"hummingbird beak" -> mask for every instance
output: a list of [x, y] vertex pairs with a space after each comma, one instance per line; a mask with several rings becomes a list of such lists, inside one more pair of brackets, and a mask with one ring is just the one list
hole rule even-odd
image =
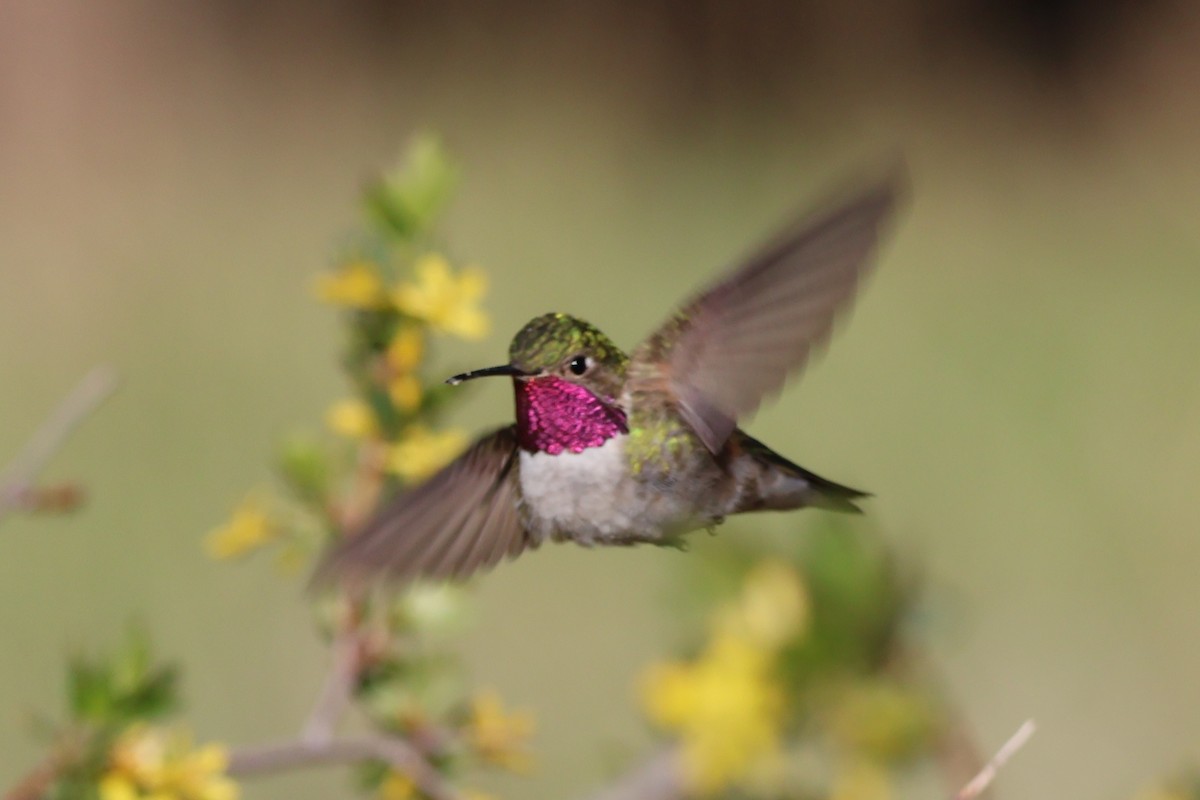
[[483, 377], [498, 376], [526, 377], [533, 374], [520, 369], [510, 364], [496, 366], [468, 371], [448, 378], [445, 383], [449, 385], [457, 385], [465, 381]]

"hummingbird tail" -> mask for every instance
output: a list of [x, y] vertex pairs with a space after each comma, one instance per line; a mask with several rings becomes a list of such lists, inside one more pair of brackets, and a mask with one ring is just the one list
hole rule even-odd
[[797, 468], [803, 475], [802, 479], [807, 485], [807, 489], [802, 491], [803, 505], [846, 513], [862, 514], [862, 509], [853, 501], [870, 497], [869, 493], [854, 489], [820, 477], [801, 468]]
[[743, 432], [738, 431], [737, 445], [742, 452], [749, 456], [756, 468], [753, 475], [756, 491], [742, 493], [749, 502], [743, 510], [786, 510], [811, 507], [846, 513], [863, 513], [854, 501], [869, 497], [869, 493], [834, 482], [809, 471], [785, 458]]

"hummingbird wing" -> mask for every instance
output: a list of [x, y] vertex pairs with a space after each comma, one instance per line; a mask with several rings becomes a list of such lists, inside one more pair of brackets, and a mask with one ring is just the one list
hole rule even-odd
[[422, 484], [397, 495], [358, 532], [341, 540], [326, 554], [313, 577], [316, 585], [341, 579], [357, 582], [378, 578], [404, 583], [417, 578], [461, 578], [495, 565], [505, 556], [514, 557], [528, 547], [537, 546], [527, 535], [517, 512], [517, 443], [514, 426], [506, 426], [480, 438], [466, 452]]
[[680, 413], [712, 453], [718, 453], [736, 426], [737, 416], [755, 411], [763, 397], [780, 389], [789, 373], [802, 368], [813, 349], [829, 336], [836, 313], [848, 304], [880, 238], [882, 229], [900, 194], [897, 180], [879, 183], [826, 212], [812, 215], [787, 229], [736, 269], [698, 294], [634, 351], [630, 373], [633, 392], [668, 390], [675, 397]]

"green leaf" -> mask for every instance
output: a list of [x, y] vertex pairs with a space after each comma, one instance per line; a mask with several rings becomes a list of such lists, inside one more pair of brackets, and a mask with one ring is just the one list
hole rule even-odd
[[100, 725], [121, 724], [137, 720], [161, 718], [177, 708], [178, 669], [173, 665], [154, 663], [149, 639], [144, 630], [135, 626], [130, 628], [125, 645], [112, 657], [75, 655], [68, 664], [67, 687], [69, 709], [73, 719]]
[[72, 718], [83, 721], [103, 721], [113, 707], [111, 681], [106, 668], [102, 665], [94, 663], [82, 656], [76, 656], [71, 659], [68, 665], [68, 698], [69, 708]]
[[894, 650], [901, 623], [912, 607], [912, 587], [905, 583], [894, 559], [878, 536], [837, 518], [805, 533], [800, 563], [812, 605], [812, 616], [808, 635], [784, 652], [782, 674], [789, 676], [795, 690], [816, 676], [831, 679], [870, 674], [884, 667]]
[[410, 241], [427, 232], [446, 204], [457, 182], [458, 171], [449, 158], [440, 141], [432, 135], [424, 134], [416, 137], [410, 145], [400, 166], [384, 174], [381, 180], [368, 187], [365, 193], [366, 212], [384, 234], [403, 241]]
[[293, 436], [284, 442], [280, 449], [277, 462], [279, 472], [288, 487], [298, 499], [304, 502], [319, 505], [323, 504], [330, 490], [332, 479], [332, 470], [327, 453], [318, 442], [308, 436]]
[[354, 771], [356, 788], [365, 792], [374, 792], [378, 790], [392, 771], [391, 767], [385, 762], [379, 760], [371, 759], [362, 762], [355, 767]]

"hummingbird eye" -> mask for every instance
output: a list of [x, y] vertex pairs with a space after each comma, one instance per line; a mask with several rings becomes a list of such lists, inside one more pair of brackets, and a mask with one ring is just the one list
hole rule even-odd
[[582, 355], [574, 357], [568, 365], [569, 368], [572, 373], [578, 376], [583, 375], [588, 369], [590, 365], [588, 358]]

